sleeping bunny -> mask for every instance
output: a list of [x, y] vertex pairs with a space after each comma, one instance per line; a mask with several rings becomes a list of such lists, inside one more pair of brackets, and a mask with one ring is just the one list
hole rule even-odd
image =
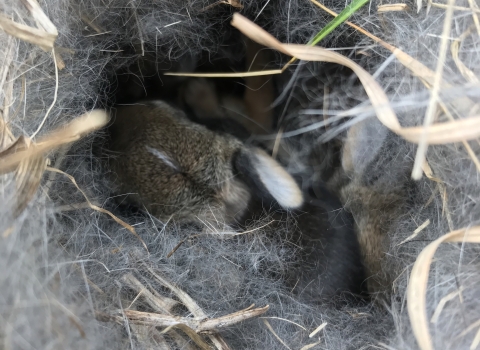
[[111, 158], [111, 167], [116, 176], [120, 192], [129, 194], [127, 199], [130, 203], [145, 208], [160, 219], [166, 220], [171, 217], [180, 220], [201, 220], [210, 218], [218, 221], [233, 222], [244, 214], [253, 191], [265, 198], [272, 199], [285, 209], [299, 208], [303, 202], [302, 193], [294, 180], [280, 164], [259, 148], [245, 146], [240, 140], [226, 133], [215, 132], [202, 125], [190, 121], [183, 112], [162, 101], [146, 101], [134, 105], [119, 107], [113, 114], [113, 122], [110, 128], [111, 141], [108, 148], [115, 153]]

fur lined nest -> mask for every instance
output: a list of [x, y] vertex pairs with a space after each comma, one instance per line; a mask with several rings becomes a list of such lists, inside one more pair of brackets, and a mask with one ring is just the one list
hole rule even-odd
[[[480, 160], [480, 84], [480, 9], [474, 0], [404, 3], [369, 2], [314, 47], [305, 45], [345, 7], [345, 2], [304, 0], [253, 1], [95, 0], [4, 0], [0, 6], [0, 160], [2, 204], [0, 208], [0, 343], [4, 349], [417, 349], [477, 349], [480, 342], [480, 247]], [[258, 137], [264, 142], [276, 142], [279, 157], [292, 175], [323, 182], [338, 195], [345, 210], [353, 215], [362, 247], [375, 254], [366, 254], [370, 299], [357, 303], [340, 300], [320, 301], [297, 297], [282, 279], [292, 266], [302, 266], [300, 247], [291, 242], [291, 224], [288, 219], [275, 226], [275, 234], [266, 234], [272, 220], [268, 212], [251, 222], [247, 230], [210, 233], [174, 222], [163, 222], [143, 211], [119, 208], [102, 154], [98, 152], [105, 140], [110, 108], [119, 100], [140, 97], [160, 84], [159, 95], [168, 94], [172, 76], [164, 73], [192, 72], [192, 63], [201, 74], [236, 69], [235, 85], [243, 82], [245, 50], [239, 43], [241, 34], [270, 49], [273, 56], [263, 72], [275, 82], [276, 93], [269, 105], [279, 122], [276, 132]], [[335, 165], [327, 155], [349, 152], [349, 161]]]

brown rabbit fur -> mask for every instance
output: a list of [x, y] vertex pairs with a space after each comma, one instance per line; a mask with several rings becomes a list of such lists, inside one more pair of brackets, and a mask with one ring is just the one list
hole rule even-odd
[[201, 220], [233, 222], [245, 212], [251, 196], [249, 188], [237, 175], [242, 175], [260, 187], [259, 191], [272, 195], [284, 207], [299, 207], [303, 200], [300, 190], [287, 172], [264, 152], [259, 149], [245, 147], [240, 141], [229, 135], [212, 132], [205, 127], [191, 122], [184, 113], [162, 101], [152, 101], [118, 108], [113, 117], [114, 121], [110, 128], [111, 141], [108, 148], [115, 154], [111, 158], [111, 167], [114, 173], [121, 193], [128, 194], [127, 200], [134, 205], [145, 208], [154, 215], [163, 220], [167, 220], [173, 216], [179, 220]]
[[[407, 176], [409, 160], [397, 161], [400, 165], [397, 174], [396, 185], [392, 187], [392, 178], [387, 187], [382, 181], [382, 170], [375, 167], [376, 160], [380, 155], [380, 149], [370, 149], [368, 143], [372, 140], [384, 138], [383, 147], [388, 147], [389, 140], [394, 136], [385, 134], [380, 130], [384, 129], [378, 122], [368, 120], [356, 124], [349, 129], [341, 151], [341, 166], [329, 182], [329, 187], [336, 190], [346, 210], [352, 213], [355, 222], [357, 234], [366, 270], [368, 289], [370, 293], [388, 292], [392, 282], [382, 269], [382, 262], [388, 249], [389, 241], [387, 234], [401, 214], [407, 198], [406, 194]], [[370, 151], [370, 155], [361, 154], [356, 150]], [[387, 161], [383, 160], [385, 166], [389, 166]]]

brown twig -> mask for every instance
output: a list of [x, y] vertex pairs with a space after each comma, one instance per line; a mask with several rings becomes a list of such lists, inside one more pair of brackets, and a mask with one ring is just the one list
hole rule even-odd
[[142, 296], [150, 307], [157, 311], [164, 313], [171, 313], [172, 309], [179, 303], [172, 299], [160, 295], [154, 291], [152, 292], [147, 289], [141, 282], [130, 273], [124, 275], [121, 280], [129, 287], [136, 291], [138, 293], [142, 292]]
[[135, 324], [147, 325], [159, 327], [171, 327], [186, 326], [193, 330], [196, 334], [205, 333], [210, 333], [221, 329], [244, 321], [248, 319], [256, 317], [265, 313], [269, 308], [268, 304], [267, 306], [259, 308], [244, 310], [216, 318], [193, 318], [154, 313], [143, 312], [134, 310], [123, 310], [111, 315], [101, 315], [122, 324], [123, 324], [123, 314], [127, 317], [129, 321]]
[[[174, 285], [162, 276], [156, 272], [146, 264], [142, 263], [143, 266], [165, 287], [171, 290], [180, 300], [195, 317], [202, 319], [206, 319], [207, 315], [193, 299], [185, 292], [180, 288]], [[217, 334], [208, 335], [216, 347], [220, 350], [229, 350], [230, 348], [221, 335]]]

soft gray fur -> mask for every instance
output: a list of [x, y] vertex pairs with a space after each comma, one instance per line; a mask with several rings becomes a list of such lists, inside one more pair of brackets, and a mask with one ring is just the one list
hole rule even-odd
[[[296, 246], [286, 243], [291, 235], [289, 220], [272, 237], [257, 228], [270, 222], [267, 214], [249, 227], [253, 232], [233, 239], [213, 235], [189, 240], [168, 259], [167, 254], [188, 235], [197, 234], [199, 230], [169, 225], [145, 214], [124, 215], [110, 196], [113, 187], [98, 157], [93, 155], [91, 136], [73, 146], [65, 156], [51, 154], [52, 164], [71, 174], [93, 202], [112, 211], [134, 227], [149, 249], [148, 256], [138, 239], [108, 216], [83, 207], [85, 200], [67, 178], [59, 174], [49, 183], [49, 172], [32, 203], [16, 221], [7, 216], [16, 183], [4, 175], [0, 186], [2, 196], [0, 244], [0, 347], [6, 349], [140, 349], [155, 346], [138, 340], [127, 322], [121, 325], [97, 321], [94, 314], [128, 307], [138, 294], [121, 283], [123, 275], [131, 272], [143, 283], [170, 296], [145, 267], [153, 268], [189, 293], [211, 318], [250, 306], [269, 304], [268, 321], [276, 333], [291, 349], [320, 341], [313, 349], [364, 349], [369, 348], [418, 349], [407, 315], [406, 289], [413, 262], [427, 244], [453, 229], [480, 223], [478, 171], [461, 144], [429, 147], [427, 158], [435, 176], [445, 184], [445, 192], [439, 189], [437, 183], [425, 178], [411, 185], [409, 175], [416, 148], [373, 123], [372, 130], [379, 142], [360, 142], [355, 149], [353, 172], [332, 188], [340, 192], [346, 208], [350, 209], [360, 230], [365, 221], [377, 220], [384, 238], [378, 274], [379, 285], [376, 304], [338, 308], [296, 300], [281, 279], [298, 253]], [[204, 48], [212, 59], [223, 55], [235, 62], [241, 49], [232, 49], [221, 42], [229, 38], [229, 6], [222, 3], [205, 12], [200, 11], [215, 1], [147, 1], [51, 0], [38, 3], [60, 31], [56, 49], [66, 65], [59, 73], [58, 92], [55, 98], [55, 71], [51, 54], [0, 32], [2, 70], [0, 76], [1, 113], [15, 136], [34, 133], [51, 104], [55, 101], [40, 136], [96, 105], [104, 108], [108, 95], [116, 88], [114, 71], [133, 70], [143, 53], [156, 56], [160, 71], [185, 56], [194, 57]], [[430, 331], [436, 349], [469, 349], [479, 328], [462, 333], [480, 318], [479, 296], [480, 280], [477, 245], [466, 244], [444, 244], [435, 256], [428, 283], [427, 305]], [[355, 106], [366, 107], [354, 115], [360, 119], [375, 118], [365, 96], [348, 74], [332, 68], [327, 75], [324, 64], [301, 63], [277, 81], [280, 92], [278, 115], [291, 123], [284, 131], [296, 130]], [[387, 61], [392, 54], [343, 24], [320, 45], [358, 48], [341, 50], [376, 76], [389, 97], [402, 125], [421, 125], [430, 91], [395, 59]], [[349, 19], [435, 69], [445, 10], [433, 6], [427, 15], [426, 2], [417, 15], [414, 3], [409, 3], [412, 11], [376, 14], [377, 1], [371, 3]], [[307, 1], [243, 1], [243, 12], [283, 42], [305, 43], [333, 18]], [[338, 122], [291, 139], [285, 145], [287, 170], [306, 179], [333, 178], [324, 167], [340, 159], [338, 152], [348, 135], [339, 118]], [[259, 318], [224, 330], [222, 334], [233, 349], [280, 349], [284, 347]], [[443, 77], [454, 87], [441, 95], [447, 101], [464, 98], [477, 101], [480, 89], [464, 77], [449, 54]], [[478, 35], [474, 31], [461, 42], [459, 59], [478, 76], [480, 64]], [[35, 27], [35, 21], [20, 2], [8, 0], [1, 3], [0, 11], [15, 21]], [[470, 11], [455, 11], [450, 37], [457, 38], [474, 24]], [[446, 302], [435, 323], [430, 321], [442, 298], [461, 289], [461, 297]], [[404, 242], [427, 218], [431, 223], [413, 239]], [[340, 13], [345, 2], [327, 1], [326, 5]], [[325, 321], [328, 325], [312, 339], [307, 335]], [[363, 183], [360, 196], [349, 185]], [[138, 73], [138, 87], [149, 78]], [[461, 0], [455, 4], [469, 9], [469, 2]], [[478, 156], [478, 142], [468, 142]], [[141, 297], [132, 307], [146, 307]], [[276, 54], [274, 64], [288, 60]], [[384, 202], [393, 204], [386, 212]], [[326, 95], [329, 106], [323, 110]], [[178, 314], [189, 316], [182, 308]], [[93, 21], [96, 31], [86, 19]]]

